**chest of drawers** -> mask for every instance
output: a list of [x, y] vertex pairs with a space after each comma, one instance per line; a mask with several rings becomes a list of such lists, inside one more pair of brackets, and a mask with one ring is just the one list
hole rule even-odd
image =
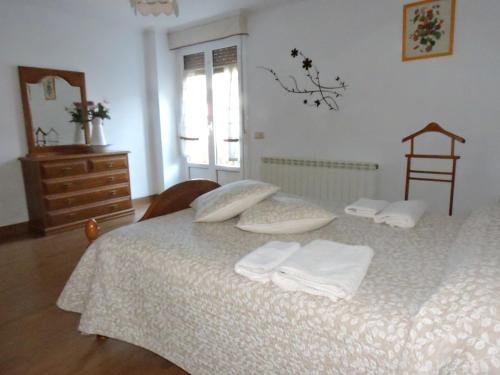
[[104, 220], [118, 217], [134, 213], [131, 198], [127, 152], [114, 151], [104, 153], [60, 155], [29, 156], [21, 158], [31, 229], [33, 231], [45, 234], [84, 225], [89, 218]]

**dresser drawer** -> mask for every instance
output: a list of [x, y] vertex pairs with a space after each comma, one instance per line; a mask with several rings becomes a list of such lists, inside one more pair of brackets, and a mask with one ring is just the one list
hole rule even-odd
[[126, 200], [118, 201], [97, 206], [73, 210], [64, 212], [55, 213], [50, 213], [47, 215], [48, 221], [50, 226], [56, 226], [100, 216], [113, 213], [132, 208], [131, 200], [127, 199]]
[[84, 174], [88, 172], [87, 160], [78, 160], [80, 161], [75, 161], [60, 163], [45, 163], [41, 164], [41, 170], [43, 178], [54, 178]]
[[128, 182], [128, 171], [124, 172], [114, 173], [101, 176], [85, 177], [74, 178], [70, 180], [48, 181], [43, 181], [44, 190], [46, 194], [54, 194], [70, 192], [114, 184], [118, 184]]
[[45, 202], [47, 210], [51, 211], [56, 210], [84, 205], [92, 203], [104, 201], [117, 198], [129, 196], [130, 194], [130, 190], [128, 186], [120, 186], [113, 188], [107, 188], [103, 190], [87, 192], [68, 196], [66, 193], [64, 197], [46, 197]]
[[124, 169], [128, 168], [127, 157], [114, 157], [112, 158], [100, 158], [92, 159], [89, 161], [91, 169], [94, 172], [108, 171], [109, 170]]

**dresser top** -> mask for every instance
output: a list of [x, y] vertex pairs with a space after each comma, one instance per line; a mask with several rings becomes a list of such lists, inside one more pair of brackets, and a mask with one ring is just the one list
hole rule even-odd
[[86, 159], [96, 157], [100, 157], [120, 155], [128, 154], [130, 151], [108, 151], [106, 152], [85, 153], [73, 154], [31, 154], [24, 157], [20, 157], [19, 160], [24, 161], [36, 162], [45, 161], [61, 160], [80, 159], [84, 158]]

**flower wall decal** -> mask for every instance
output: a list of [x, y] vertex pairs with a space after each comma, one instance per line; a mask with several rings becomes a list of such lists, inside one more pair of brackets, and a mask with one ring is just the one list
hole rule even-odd
[[311, 68], [312, 68], [312, 60], [308, 59], [310, 58], [305, 58], [303, 61], [303, 69], [308, 70]]
[[320, 72], [309, 57], [305, 56], [299, 49], [293, 48], [289, 55], [294, 59], [300, 57], [301, 59], [303, 72], [306, 78], [306, 82], [309, 86], [300, 87], [296, 78], [292, 74], [289, 77], [291, 81], [289, 85], [285, 84], [278, 74], [272, 68], [260, 67], [271, 73], [275, 80], [287, 93], [302, 95], [308, 96], [303, 100], [303, 104], [313, 107], [325, 106], [330, 110], [339, 111], [337, 99], [343, 96], [343, 92], [346, 90], [347, 86], [343, 80], [338, 76], [335, 79], [336, 83], [328, 86], [322, 84], [320, 80]]

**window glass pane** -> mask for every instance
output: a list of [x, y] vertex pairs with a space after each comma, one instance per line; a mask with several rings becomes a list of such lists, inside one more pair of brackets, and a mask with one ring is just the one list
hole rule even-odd
[[239, 75], [237, 63], [237, 46], [213, 50], [213, 65], [212, 86], [213, 108], [213, 118], [215, 141], [216, 161], [217, 165], [232, 167], [240, 167], [240, 108], [239, 85]]
[[182, 93], [182, 113], [180, 134], [183, 153], [186, 157], [189, 163], [204, 164], [209, 164], [207, 109], [207, 97], [206, 74], [204, 66], [204, 53], [195, 54], [184, 56], [184, 69]]

